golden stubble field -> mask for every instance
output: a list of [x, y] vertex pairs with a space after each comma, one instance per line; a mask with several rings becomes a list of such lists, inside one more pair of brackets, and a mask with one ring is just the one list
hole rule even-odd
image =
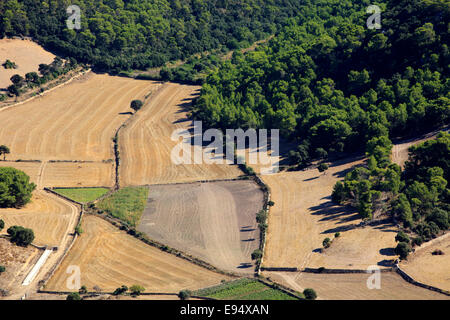
[[[331, 193], [336, 182], [344, 177], [347, 171], [364, 161], [356, 159], [352, 161], [343, 161], [333, 164], [326, 173], [320, 173], [316, 168], [297, 172], [284, 172], [279, 174], [262, 176], [263, 180], [269, 185], [275, 205], [271, 208], [269, 216], [269, 225], [263, 265], [267, 267], [295, 267], [299, 268], [314, 267], [357, 269], [366, 268], [371, 265], [381, 265], [394, 258], [392, 250], [395, 246], [395, 239], [396, 230], [392, 225], [384, 224], [372, 227], [356, 228], [361, 221], [356, 211], [335, 205], [331, 200]], [[322, 248], [322, 241], [327, 237], [333, 239], [336, 232], [341, 234], [324, 253], [320, 253], [318, 249]]]
[[79, 209], [74, 205], [52, 194], [38, 190], [33, 193], [32, 201], [22, 209], [0, 209], [0, 219], [4, 220], [5, 226], [3, 233], [6, 233], [7, 228], [17, 225], [33, 229], [35, 236], [34, 244], [42, 246], [59, 246], [63, 239], [73, 232], [72, 227], [77, 217]]
[[120, 132], [119, 141], [121, 158], [120, 177], [121, 186], [158, 184], [181, 183], [198, 181], [235, 178], [243, 174], [237, 166], [213, 164], [175, 164], [171, 158], [172, 150], [180, 142], [170, 139], [175, 130], [188, 130], [192, 125], [192, 121], [188, 119], [186, 107], [198, 93], [200, 87], [177, 84], [167, 83], [151, 96], [149, 103], [142, 108], [124, 129]]
[[228, 277], [208, 270], [143, 243], [119, 230], [101, 218], [87, 215], [83, 219], [82, 227], [84, 232], [77, 240], [71, 250], [48, 283], [46, 290], [67, 291], [66, 282], [69, 275], [65, 272], [70, 265], [79, 266], [81, 271], [81, 284], [87, 286], [88, 290], [92, 291], [95, 285], [105, 292], [113, 291], [118, 287], [125, 285], [130, 286], [136, 284], [144, 286], [147, 292], [158, 292], [177, 293], [183, 289], [197, 289], [218, 284], [223, 280], [228, 280]]
[[[0, 89], [6, 88], [13, 83], [9, 80], [13, 75], [18, 74], [24, 77], [27, 72], [38, 72], [39, 64], [49, 64], [54, 61], [55, 56], [41, 47], [37, 43], [28, 40], [6, 39], [0, 39]], [[8, 59], [10, 60], [18, 65], [18, 69], [6, 69], [1, 65]]]

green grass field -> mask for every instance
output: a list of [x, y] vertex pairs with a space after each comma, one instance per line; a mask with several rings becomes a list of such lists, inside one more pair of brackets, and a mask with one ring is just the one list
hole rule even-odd
[[87, 203], [95, 200], [99, 198], [109, 192], [109, 189], [103, 188], [78, 188], [68, 189], [63, 188], [59, 189], [54, 189], [55, 192], [71, 199], [78, 202], [83, 203]]
[[120, 190], [108, 197], [104, 199], [97, 204], [97, 207], [105, 211], [109, 214], [125, 222], [134, 227], [139, 221], [146, 206], [149, 189], [146, 187], [127, 187]]
[[234, 281], [225, 283], [215, 287], [203, 289], [194, 292], [195, 295], [200, 296], [208, 297], [221, 300], [297, 300], [297, 299], [280, 290], [272, 288], [254, 279], [241, 279]]

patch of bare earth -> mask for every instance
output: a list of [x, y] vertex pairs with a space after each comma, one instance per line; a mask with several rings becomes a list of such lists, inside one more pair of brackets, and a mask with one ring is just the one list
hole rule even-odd
[[226, 182], [197, 183], [174, 185], [150, 186], [148, 205], [138, 226], [138, 230], [144, 232], [151, 238], [202, 259], [220, 269], [240, 273], [254, 273], [254, 265], [251, 258], [251, 254], [259, 245], [259, 231], [256, 221], [256, 215], [263, 207], [263, 194], [259, 187], [252, 181], [230, 181]]

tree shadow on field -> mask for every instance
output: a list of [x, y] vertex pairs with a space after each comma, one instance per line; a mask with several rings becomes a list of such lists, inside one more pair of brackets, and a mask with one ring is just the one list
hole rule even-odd
[[247, 269], [253, 267], [253, 264], [251, 263], [245, 262], [247, 263], [242, 263], [238, 266], [236, 267], [239, 269]]
[[384, 249], [380, 249], [379, 252], [381, 255], [390, 256], [396, 256], [394, 249], [395, 248], [382, 248]]

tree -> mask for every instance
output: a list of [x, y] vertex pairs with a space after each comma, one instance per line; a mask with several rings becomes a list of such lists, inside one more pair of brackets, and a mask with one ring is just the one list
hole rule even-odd
[[401, 242], [410, 243], [410, 239], [403, 231], [399, 231], [395, 238], [396, 243], [397, 242]]
[[258, 249], [257, 249], [253, 251], [251, 255], [252, 260], [257, 260], [261, 258], [262, 256], [262, 251]]
[[21, 86], [22, 82], [23, 84], [24, 79], [23, 77], [17, 74], [13, 75], [10, 79], [14, 85]]
[[0, 274], [6, 271], [6, 268], [4, 266], [0, 265]]
[[319, 172], [322, 172], [320, 173], [324, 172], [329, 169], [329, 166], [325, 163], [321, 163], [318, 167]]
[[5, 225], [4, 221], [1, 219], [0, 220], [0, 231], [2, 231]]
[[304, 295], [307, 300], [315, 300], [317, 297], [317, 295], [314, 289], [310, 288], [308, 288], [303, 291], [303, 293]]
[[397, 255], [399, 255], [400, 259], [403, 260], [407, 259], [407, 257], [411, 251], [411, 247], [410, 247], [409, 243], [403, 242], [399, 242], [399, 243], [395, 249], [396, 250], [394, 250]]
[[128, 287], [124, 285], [121, 285], [123, 286], [116, 289], [115, 290], [113, 293], [113, 295], [119, 295], [123, 294], [128, 291]]
[[10, 150], [9, 147], [8, 147], [4, 145], [0, 145], [0, 156], [4, 155], [2, 156], [4, 157], [3, 159], [5, 162], [6, 158], [6, 154], [10, 154]]
[[77, 292], [73, 292], [69, 294], [68, 295], [66, 299], [67, 300], [72, 300], [77, 301], [82, 300], [82, 299], [79, 293]]
[[25, 75], [25, 78], [27, 82], [38, 83], [39, 77], [39, 75], [35, 72], [30, 72]]
[[79, 290], [79, 294], [86, 294], [87, 292], [87, 288], [84, 284]]
[[191, 297], [192, 293], [190, 290], [183, 290], [179, 292], [178, 296], [180, 299], [181, 300], [187, 300]]
[[329, 248], [331, 244], [331, 240], [330, 238], [326, 238], [322, 241], [324, 242], [322, 243], [324, 248]]
[[144, 290], [145, 292], [145, 288], [139, 285], [134, 285], [130, 287], [130, 291], [132, 296], [136, 296], [140, 295]]
[[32, 193], [37, 186], [33, 183], [29, 182], [30, 178], [23, 172], [14, 168], [5, 167], [0, 169], [0, 208], [20, 208], [27, 204], [31, 199]]
[[8, 228], [7, 232], [10, 236], [10, 241], [20, 246], [24, 246], [25, 247], [32, 243], [35, 237], [34, 234], [33, 230], [19, 226], [13, 226], [9, 228]]
[[130, 107], [136, 112], [142, 108], [143, 104], [144, 103], [140, 100], [133, 100], [131, 103]]

